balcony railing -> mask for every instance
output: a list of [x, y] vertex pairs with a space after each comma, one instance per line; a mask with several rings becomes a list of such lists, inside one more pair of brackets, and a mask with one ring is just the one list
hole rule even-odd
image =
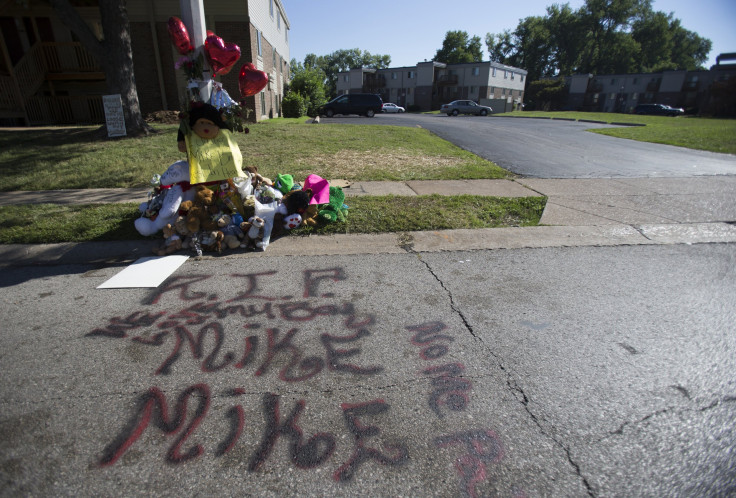
[[458, 75], [454, 74], [451, 74], [447, 75], [440, 75], [437, 79], [437, 84], [440, 85], [457, 85], [459, 80], [458, 79]]
[[77, 125], [92, 124], [103, 124], [105, 119], [102, 97], [98, 95], [91, 96], [57, 96], [53, 97], [35, 96], [26, 99], [26, 108], [29, 124], [33, 125], [50, 123], [59, 124], [73, 124]]

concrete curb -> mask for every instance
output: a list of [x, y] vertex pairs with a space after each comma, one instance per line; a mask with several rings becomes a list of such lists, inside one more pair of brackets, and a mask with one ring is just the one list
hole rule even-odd
[[[287, 236], [273, 240], [265, 252], [225, 251], [221, 254], [205, 253], [204, 259], [232, 258], [397, 254], [512, 249], [531, 249], [564, 247], [689, 244], [702, 243], [736, 243], [736, 225], [725, 223], [692, 223], [686, 224], [578, 226], [543, 226], [369, 234], [350, 234], [310, 236]], [[16, 266], [73, 265], [126, 265], [142, 257], [153, 256], [151, 249], [158, 242], [151, 240], [136, 241], [68, 243], [27, 245], [13, 244], [0, 246], [0, 267]]]

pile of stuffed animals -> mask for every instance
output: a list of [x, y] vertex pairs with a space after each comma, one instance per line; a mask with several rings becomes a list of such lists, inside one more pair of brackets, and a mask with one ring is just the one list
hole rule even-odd
[[244, 168], [245, 176], [224, 180], [213, 185], [191, 185], [188, 161], [176, 161], [161, 175], [154, 176], [148, 200], [139, 206], [141, 217], [135, 221], [135, 226], [140, 235], [149, 236], [162, 232], [164, 240], [153, 252], [161, 257], [182, 250], [190, 250], [201, 256], [203, 252], [219, 252], [241, 248], [248, 250], [266, 250], [273, 236], [297, 227], [345, 220], [347, 212], [344, 193], [340, 187], [330, 186], [327, 181], [316, 175], [308, 175], [303, 184], [295, 183], [291, 175], [277, 175], [275, 180], [264, 177], [252, 166]]
[[302, 185], [295, 183], [292, 175], [280, 174], [273, 181], [259, 174], [255, 166], [243, 167], [241, 154], [220, 111], [210, 104], [197, 103], [192, 105], [182, 121], [177, 138], [178, 150], [187, 153], [188, 160], [175, 162], [161, 175], [154, 175], [148, 201], [140, 205], [141, 217], [135, 221], [135, 227], [141, 235], [148, 236], [163, 232], [163, 243], [153, 251], [160, 257], [184, 249], [193, 250], [198, 256], [207, 251], [220, 252], [224, 249], [237, 249], [266, 250], [272, 235], [304, 225], [315, 226], [319, 221], [330, 222], [344, 220], [348, 208], [344, 204], [345, 196], [340, 187], [334, 187], [317, 175], [308, 175]]

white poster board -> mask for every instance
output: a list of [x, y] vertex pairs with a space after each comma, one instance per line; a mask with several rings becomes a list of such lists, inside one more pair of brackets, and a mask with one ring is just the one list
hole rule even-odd
[[185, 255], [168, 255], [170, 256], [158, 257], [153, 256], [141, 258], [97, 287], [97, 289], [112, 288], [138, 288], [157, 287], [180, 267], [189, 257]]
[[103, 95], [102, 97], [108, 135], [110, 137], [126, 136], [127, 134], [125, 124], [121, 95], [119, 93], [114, 95]]

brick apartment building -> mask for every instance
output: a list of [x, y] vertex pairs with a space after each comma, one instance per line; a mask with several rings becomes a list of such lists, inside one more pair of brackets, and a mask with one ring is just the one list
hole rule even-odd
[[[733, 106], [733, 90], [736, 77], [736, 64], [727, 61], [736, 61], [736, 53], [718, 55], [717, 63], [708, 70], [687, 71], [683, 70], [650, 73], [595, 75], [585, 74], [566, 77], [566, 85], [568, 89], [567, 102], [563, 105], [563, 109], [597, 112], [632, 113], [637, 104], [657, 103], [685, 109], [687, 112], [736, 116]], [[729, 104], [718, 97], [718, 87], [731, 88], [732, 95]]]
[[421, 111], [438, 110], [443, 103], [461, 99], [470, 99], [484, 105], [489, 105], [497, 112], [507, 111], [523, 103], [527, 71], [495, 62], [480, 62], [456, 64], [448, 64], [432, 61], [419, 63], [415, 66], [382, 69], [356, 68], [338, 74], [337, 94], [354, 93], [374, 93], [380, 95], [384, 102], [392, 102], [406, 108], [412, 106]]
[[[72, 32], [58, 19], [47, 1], [35, 0], [17, 2], [13, 0], [0, 0], [0, 124], [11, 125], [68, 124], [96, 124], [105, 122], [101, 97], [107, 93], [105, 78], [98, 64], [75, 38]], [[241, 48], [241, 57], [228, 75], [217, 78], [234, 100], [239, 100], [238, 78], [239, 68], [248, 61], [269, 75], [269, 84], [261, 93], [246, 100], [246, 106], [252, 110], [250, 119], [254, 121], [280, 115], [285, 83], [289, 80], [289, 22], [281, 0], [247, 0], [239, 3], [226, 0], [204, 0], [205, 26], [227, 42], [235, 43]], [[168, 34], [167, 21], [172, 16], [181, 17], [179, 0], [127, 0], [127, 6], [132, 44], [135, 76], [142, 114], [160, 110], [179, 110], [186, 98], [186, 77], [173, 66], [181, 56], [172, 45]], [[96, 0], [71, 0], [81, 16], [101, 35], [99, 12]]]

